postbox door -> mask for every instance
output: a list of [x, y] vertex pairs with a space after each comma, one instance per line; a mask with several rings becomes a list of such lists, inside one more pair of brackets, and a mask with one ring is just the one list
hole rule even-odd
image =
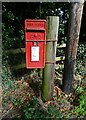
[[34, 46], [33, 43], [34, 42], [29, 42], [31, 43], [27, 42], [26, 45], [26, 52], [27, 50], [26, 55], [26, 64], [27, 68], [44, 68], [45, 58], [45, 49], [44, 51], [45, 46], [43, 42], [41, 43], [42, 44], [38, 43], [38, 46]]

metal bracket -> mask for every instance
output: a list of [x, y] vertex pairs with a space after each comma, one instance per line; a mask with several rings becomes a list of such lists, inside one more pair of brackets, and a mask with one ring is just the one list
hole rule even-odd
[[35, 41], [40, 42], [57, 42], [59, 40], [26, 40], [26, 42], [37, 42]]
[[55, 61], [45, 61], [45, 64], [55, 64], [57, 62]]
[[26, 40], [26, 42], [46, 42], [46, 40]]
[[59, 40], [48, 40], [45, 42], [57, 42]]

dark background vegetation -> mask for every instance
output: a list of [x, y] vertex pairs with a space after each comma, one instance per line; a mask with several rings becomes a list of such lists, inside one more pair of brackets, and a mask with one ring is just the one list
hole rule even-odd
[[[70, 7], [70, 3], [66, 2], [62, 3], [50, 2], [35, 3], [29, 2], [21, 3], [23, 2], [12, 2], [6, 3], [6, 2], [2, 4], [2, 16], [3, 28], [2, 26], [3, 37], [2, 35], [3, 39], [2, 43], [4, 54], [5, 52], [4, 50], [20, 48], [25, 47], [24, 29], [24, 23], [25, 19], [46, 19], [46, 16], [50, 16], [54, 15], [55, 16], [59, 16], [60, 20], [59, 19], [60, 24], [59, 25], [59, 29], [58, 44], [66, 43], [67, 39], [66, 40], [67, 35], [68, 23], [69, 13]], [[80, 42], [85, 42], [86, 36], [86, 21], [85, 23], [86, 17], [86, 12], [85, 14], [86, 8], [86, 3], [85, 1], [83, 14], [82, 21], [80, 36]], [[8, 58], [8, 63], [12, 65], [12, 63], [13, 65], [15, 60], [16, 64], [20, 63], [19, 62], [16, 58], [20, 58], [21, 59], [22, 57], [25, 58], [25, 54], [21, 55], [19, 55], [14, 57], [14, 61], [10, 59], [12, 58], [12, 56]]]
[[[2, 44], [2, 67], [3, 75], [2, 73], [3, 90], [5, 95], [8, 95], [7, 91], [9, 91], [9, 89], [15, 89], [14, 84], [16, 80], [21, 79], [19, 78], [20, 76], [23, 81], [24, 79], [23, 75], [28, 74], [29, 76], [32, 72], [35, 74], [37, 74], [32, 71], [34, 70], [28, 70], [25, 68], [20, 70], [14, 71], [12, 68], [13, 65], [17, 65], [18, 64], [23, 62], [21, 61], [25, 61], [25, 53], [18, 54], [14, 55], [8, 53], [7, 50], [19, 48], [25, 48], [24, 28], [24, 23], [25, 19], [46, 19], [46, 16], [59, 16], [60, 20], [59, 21], [59, 28], [58, 45], [63, 45], [67, 40], [68, 19], [69, 17], [70, 3], [68, 2], [59, 3], [53, 2], [45, 2], [39, 3], [33, 2], [18, 2], [20, 3], [16, 2], [6, 2], [2, 3], [2, 39], [3, 37]], [[77, 84], [75, 81], [75, 90], [74, 88], [77, 98], [78, 99], [76, 99], [71, 98], [71, 100], [72, 104], [74, 100], [76, 100], [81, 106], [74, 107], [74, 109], [68, 113], [63, 114], [63, 116], [67, 116], [67, 114], [72, 117], [71, 113], [75, 115], [76, 117], [80, 115], [82, 115], [80, 116], [86, 115], [86, 104], [85, 106], [86, 95], [83, 95], [82, 92], [86, 89], [84, 86], [83, 88], [82, 79], [84, 82], [85, 81], [86, 72], [85, 74], [86, 61], [86, 1], [84, 4], [84, 8], [83, 12], [81, 28], [80, 35], [79, 45], [77, 55], [76, 67], [75, 71], [75, 75], [79, 75], [78, 77]], [[52, 117], [53, 115], [57, 117], [62, 117], [61, 112], [55, 107], [49, 106], [48, 109], [49, 114], [42, 114], [42, 111], [38, 110], [38, 107], [35, 105], [38, 105], [38, 101], [37, 98], [34, 97], [31, 102], [27, 105], [23, 107], [24, 115], [24, 119], [27, 119], [33, 117], [33, 114], [35, 118], [34, 119], [38, 116], [39, 117], [41, 116], [42, 118], [47, 117]], [[22, 102], [22, 97], [21, 97], [13, 99], [11, 98], [10, 98], [13, 105], [21, 106]], [[65, 103], [67, 107], [66, 101], [67, 102], [66, 98], [58, 98], [58, 103], [61, 101], [63, 105], [63, 103]], [[63, 67], [58, 64], [57, 63], [58, 67], [57, 73], [58, 72], [62, 74], [63, 70]], [[5, 102], [3, 103], [6, 107], [6, 101], [10, 101], [8, 97], [7, 100], [2, 100]], [[36, 77], [37, 76], [33, 75], [32, 79], [35, 79]], [[34, 108], [31, 110], [27, 108], [31, 108], [29, 107]], [[59, 52], [57, 49], [57, 54], [58, 56]], [[60, 51], [60, 53], [63, 53], [63, 51]], [[64, 99], [64, 101], [62, 101], [60, 100]], [[23, 99], [23, 103], [25, 102]]]

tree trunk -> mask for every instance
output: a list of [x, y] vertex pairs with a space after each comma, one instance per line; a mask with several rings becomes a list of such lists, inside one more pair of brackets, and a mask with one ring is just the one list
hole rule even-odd
[[43, 101], [47, 101], [51, 99], [53, 95], [54, 78], [55, 72], [55, 63], [56, 49], [56, 42], [54, 41], [53, 43], [53, 39], [54, 40], [57, 40], [58, 34], [59, 19], [58, 17], [54, 16], [48, 16], [47, 19], [47, 36], [46, 51], [46, 64], [44, 69], [43, 70], [43, 75], [42, 90], [42, 95]]
[[63, 91], [66, 93], [71, 93], [72, 91], [72, 85], [74, 77], [74, 66], [76, 59], [77, 50], [79, 38], [80, 30], [82, 16], [83, 8], [84, 0], [81, 0], [81, 2], [75, 2], [73, 3], [72, 1], [71, 6], [69, 23], [68, 32], [68, 37], [65, 55], [64, 71], [63, 76]]

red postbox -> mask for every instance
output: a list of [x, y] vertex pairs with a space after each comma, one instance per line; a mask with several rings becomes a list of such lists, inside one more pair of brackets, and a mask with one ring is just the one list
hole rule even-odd
[[31, 19], [33, 20], [29, 19], [26, 19], [25, 22], [25, 35], [26, 51], [26, 68], [44, 68], [45, 64], [45, 56], [46, 40], [46, 20], [39, 20]]

